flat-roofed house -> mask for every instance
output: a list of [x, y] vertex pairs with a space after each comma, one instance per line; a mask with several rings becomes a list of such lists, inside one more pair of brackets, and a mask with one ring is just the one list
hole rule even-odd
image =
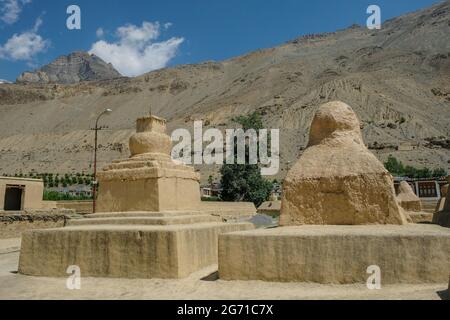
[[44, 186], [43, 180], [39, 179], [20, 178], [12, 177], [0, 177], [0, 211], [20, 211], [32, 209], [40, 209], [44, 208], [43, 196]]

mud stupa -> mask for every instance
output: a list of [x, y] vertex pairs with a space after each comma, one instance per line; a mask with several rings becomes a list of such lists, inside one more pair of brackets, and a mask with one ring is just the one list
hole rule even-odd
[[199, 184], [200, 176], [193, 168], [180, 163], [175, 163], [171, 158], [172, 141], [166, 133], [166, 121], [156, 116], [151, 116], [138, 119], [136, 133], [130, 137], [129, 142], [131, 157], [125, 160], [118, 160], [107, 166], [98, 175], [99, 185], [98, 212], [149, 211], [178, 210], [195, 210], [200, 208], [200, 188]]
[[422, 204], [419, 198], [420, 197], [417, 197], [409, 183], [403, 180], [400, 184], [397, 197], [397, 200], [400, 206], [404, 209], [411, 212], [421, 212], [422, 210]]
[[[438, 224], [444, 227], [450, 228], [450, 189], [447, 184], [447, 187], [444, 186], [443, 191], [446, 191], [446, 196], [441, 199], [440, 204], [441, 208], [439, 208], [440, 210], [435, 213], [433, 219], [433, 223]], [[448, 179], [450, 183], [450, 176]]]
[[310, 139], [308, 147], [294, 166], [289, 172], [284, 182], [280, 224], [285, 226], [311, 224], [318, 225], [329, 224], [327, 225], [406, 224], [407, 220], [397, 204], [392, 177], [376, 157], [365, 146], [362, 138], [359, 119], [349, 106], [341, 102], [331, 102], [320, 107], [313, 120], [310, 132]]
[[443, 283], [447, 281], [450, 268], [450, 229], [434, 225], [408, 224], [402, 208], [397, 203], [392, 177], [383, 166], [365, 147], [361, 135], [359, 121], [350, 107], [342, 102], [331, 102], [320, 107], [312, 123], [309, 146], [289, 173], [284, 184], [281, 217], [282, 227], [262, 230], [241, 231], [219, 235], [219, 277], [224, 280], [257, 280], [283, 282], [309, 282], [343, 284], [358, 283], [365, 284], [368, 278], [368, 266], [377, 266], [382, 270], [382, 284], [407, 283]]
[[406, 181], [402, 181], [399, 186], [398, 190], [397, 199], [399, 206], [403, 209], [406, 216], [409, 222], [414, 223], [431, 223], [433, 219], [433, 213], [423, 211], [422, 203], [420, 199], [414, 192], [410, 184]]
[[66, 228], [28, 231], [22, 235], [21, 250], [19, 262], [19, 273], [36, 276], [67, 276], [66, 271], [69, 266], [78, 266], [83, 276], [134, 278], [183, 278], [194, 272], [206, 267], [217, 264], [218, 235], [225, 232], [254, 229], [252, 223], [223, 223], [220, 217], [212, 215], [210, 210], [200, 210], [199, 177], [192, 168], [173, 162], [170, 157], [171, 143], [170, 139], [165, 133], [165, 120], [152, 116], [137, 120], [137, 133], [130, 138], [131, 158], [117, 161], [106, 167], [99, 177], [99, 209], [104, 212], [88, 215], [81, 219], [70, 220]]

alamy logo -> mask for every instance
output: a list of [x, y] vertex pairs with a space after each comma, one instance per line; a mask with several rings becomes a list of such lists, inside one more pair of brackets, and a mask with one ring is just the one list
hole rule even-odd
[[380, 290], [381, 288], [381, 270], [379, 266], [375, 265], [372, 265], [367, 268], [367, 273], [371, 275], [369, 277], [367, 280], [367, 288], [370, 290]]
[[[261, 175], [268, 176], [276, 175], [279, 170], [279, 129], [271, 129], [269, 139], [269, 129], [262, 129], [257, 131], [252, 129], [245, 131], [242, 129], [229, 129], [225, 130], [225, 138], [220, 130], [212, 128], [207, 129], [203, 133], [203, 125], [201, 121], [194, 121], [194, 139], [193, 143], [194, 147], [192, 153], [192, 137], [190, 132], [186, 129], [178, 129], [173, 131], [171, 137], [172, 141], [177, 143], [172, 150], [172, 159], [180, 161], [188, 165], [194, 164], [199, 165], [204, 164], [211, 165], [233, 164], [250, 164], [252, 165], [261, 164]], [[203, 142], [210, 143], [203, 149]], [[226, 146], [224, 155], [224, 141]], [[268, 145], [270, 139], [270, 152]]]
[[81, 272], [80, 267], [75, 265], [72, 265], [67, 268], [66, 273], [71, 274], [66, 281], [66, 285], [67, 289], [72, 290], [80, 290], [81, 288]]
[[69, 30], [81, 30], [81, 10], [79, 6], [77, 5], [71, 5], [67, 8], [66, 12], [71, 16], [68, 17], [66, 21], [66, 25]]
[[381, 10], [379, 6], [377, 5], [370, 5], [367, 9], [367, 14], [371, 14], [372, 15], [368, 17], [367, 22], [367, 28], [370, 30], [379, 29], [377, 30], [381, 29]]

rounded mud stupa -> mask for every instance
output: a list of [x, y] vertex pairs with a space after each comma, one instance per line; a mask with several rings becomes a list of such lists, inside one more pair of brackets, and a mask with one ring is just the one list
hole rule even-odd
[[142, 154], [157, 153], [170, 155], [172, 144], [170, 137], [165, 132], [166, 124], [166, 120], [153, 116], [151, 117], [146, 117], [137, 119], [136, 133], [131, 136], [129, 140], [129, 144], [131, 156]]
[[422, 210], [422, 205], [421, 200], [417, 197], [409, 183], [403, 180], [400, 184], [399, 188], [399, 192], [397, 196], [397, 200], [398, 200], [400, 206], [404, 209], [408, 211], [415, 212], [421, 212]]
[[392, 177], [379, 160], [368, 150], [364, 144], [360, 128], [360, 123], [354, 111], [346, 104], [342, 102], [336, 101], [322, 105], [317, 112], [311, 125], [309, 145], [298, 161], [290, 171], [285, 179], [280, 221], [282, 226], [312, 224], [321, 225], [325, 224], [334, 225], [393, 224], [401, 225], [407, 223], [406, 217], [396, 201], [395, 191]]

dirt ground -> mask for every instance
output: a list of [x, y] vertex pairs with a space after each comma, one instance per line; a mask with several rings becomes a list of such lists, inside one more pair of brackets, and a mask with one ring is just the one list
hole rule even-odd
[[178, 299], [183, 300], [212, 299], [237, 300], [262, 299], [293, 299], [297, 300], [310, 299], [346, 299], [379, 299], [400, 300], [405, 299], [424, 300], [435, 300], [448, 299], [446, 292], [449, 284], [403, 285], [395, 285], [385, 286], [380, 290], [368, 290], [365, 285], [324, 285], [304, 283], [271, 283], [259, 281], [227, 281], [217, 280], [216, 267], [211, 267], [198, 272], [185, 279], [179, 280], [170, 280], [154, 279], [150, 280], [132, 279], [81, 278], [81, 290], [69, 290], [66, 286], [66, 278], [47, 278], [23, 276], [17, 273], [20, 245], [20, 239], [0, 240], [0, 299], [44, 299], [48, 300], [57, 299], [69, 300], [74, 299], [130, 299], [165, 300]]

